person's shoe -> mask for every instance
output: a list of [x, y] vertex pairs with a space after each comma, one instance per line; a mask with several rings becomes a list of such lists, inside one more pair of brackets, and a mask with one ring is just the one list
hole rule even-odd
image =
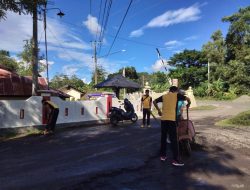
[[45, 129], [43, 133], [44, 135], [48, 135], [49, 134], [49, 130]]
[[147, 125], [148, 128], [151, 128], [151, 125]]
[[144, 128], [144, 125], [143, 124], [139, 127]]
[[181, 166], [184, 166], [184, 163], [180, 161], [173, 160], [172, 163], [173, 166], [179, 166], [177, 167]]
[[46, 135], [53, 135], [54, 133], [54, 131], [50, 130], [46, 130], [48, 129], [44, 130], [43, 134]]
[[165, 156], [161, 156], [160, 159], [160, 161], [164, 161], [162, 162], [166, 161], [167, 157]]

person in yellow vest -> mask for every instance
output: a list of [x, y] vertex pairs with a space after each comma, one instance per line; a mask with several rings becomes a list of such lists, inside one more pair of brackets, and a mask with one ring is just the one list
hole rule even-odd
[[146, 116], [147, 118], [147, 127], [151, 127], [150, 122], [150, 115], [152, 103], [152, 98], [153, 97], [149, 96], [149, 90], [146, 90], [145, 93], [146, 94], [142, 96], [141, 101], [141, 110], [143, 113], [143, 122], [141, 126], [142, 128], [145, 126], [146, 120]]
[[59, 111], [59, 109], [57, 105], [51, 101], [47, 100], [42, 100], [42, 103], [45, 109], [45, 114], [46, 114], [45, 116], [47, 120], [47, 124], [45, 128], [44, 134], [46, 135], [47, 134], [53, 134], [55, 131], [56, 122], [58, 117]]
[[[172, 165], [177, 166], [182, 166], [185, 164], [180, 160], [179, 153], [179, 149], [177, 131], [177, 105], [178, 101], [185, 101], [186, 99], [187, 103], [188, 101], [187, 108], [189, 107], [191, 103], [189, 98], [183, 95], [178, 93], [178, 88], [175, 86], [171, 86], [168, 93], [154, 100], [153, 103], [156, 108], [158, 111], [159, 116], [161, 116], [161, 142], [160, 159], [161, 161], [165, 161], [167, 159], [166, 154], [166, 149], [167, 147], [166, 142], [166, 138], [168, 134], [171, 142], [171, 151], [172, 149], [173, 158]], [[160, 110], [157, 104], [160, 102], [162, 102], [162, 110]]]

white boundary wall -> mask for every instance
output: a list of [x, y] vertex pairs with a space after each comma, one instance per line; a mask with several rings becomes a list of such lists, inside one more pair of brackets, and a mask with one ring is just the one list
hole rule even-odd
[[[9, 128], [26, 127], [31, 126], [42, 125], [42, 106], [41, 102], [42, 98], [41, 96], [33, 96], [26, 100], [0, 100], [0, 128]], [[101, 97], [94, 101], [93, 100], [89, 101], [64, 101], [57, 97], [51, 97], [51, 100], [58, 105], [59, 109], [59, 114], [57, 124], [70, 123], [74, 122], [95, 121], [100, 120], [107, 119], [107, 97]], [[65, 111], [66, 107], [68, 111], [68, 116], [65, 115]], [[84, 110], [82, 113], [82, 108]]]
[[[0, 103], [0, 128], [13, 128], [17, 127], [28, 126], [41, 125], [42, 123], [42, 107], [41, 103], [42, 97], [32, 97], [26, 100], [1, 100]], [[20, 119], [20, 115], [23, 109], [23, 119]]]
[[[26, 100], [0, 100], [0, 128], [15, 128], [22, 127], [37, 126], [42, 125], [42, 102], [41, 104], [42, 96], [33, 96]], [[59, 114], [57, 124], [64, 124], [77, 122], [98, 121], [107, 119], [107, 105], [108, 97], [101, 97], [96, 100], [72, 101], [65, 101], [57, 97], [51, 97], [51, 101], [57, 104], [59, 108]], [[123, 104], [123, 100], [119, 100], [116, 98], [112, 98], [112, 106], [124, 109]], [[131, 100], [131, 102], [134, 106], [135, 110], [139, 117], [141, 116], [140, 107], [140, 101], [136, 100]], [[66, 110], [67, 109], [68, 114], [66, 117]]]

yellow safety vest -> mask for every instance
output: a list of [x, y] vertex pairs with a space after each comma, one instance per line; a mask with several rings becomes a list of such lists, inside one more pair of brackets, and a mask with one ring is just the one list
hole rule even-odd
[[162, 113], [161, 120], [165, 120], [176, 121], [176, 116], [177, 100], [177, 93], [172, 93], [170, 92], [162, 96]]
[[146, 108], [147, 109], [151, 107], [151, 101], [149, 101], [153, 99], [149, 96], [143, 95], [142, 98], [142, 102], [143, 108]]

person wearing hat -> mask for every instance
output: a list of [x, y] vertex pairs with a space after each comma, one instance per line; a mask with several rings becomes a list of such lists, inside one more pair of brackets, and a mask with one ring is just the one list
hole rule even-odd
[[53, 134], [55, 131], [56, 122], [58, 117], [59, 111], [59, 109], [57, 105], [51, 101], [47, 100], [44, 100], [43, 98], [42, 103], [43, 104], [45, 111], [45, 115], [47, 120], [47, 124], [45, 128], [44, 134], [46, 135], [49, 134]]
[[142, 96], [141, 101], [141, 110], [143, 113], [143, 122], [141, 126], [143, 128], [145, 126], [146, 122], [146, 116], [147, 118], [147, 127], [151, 127], [150, 122], [150, 117], [152, 102], [152, 98], [153, 97], [149, 96], [149, 91], [148, 88], [145, 92], [145, 95]]
[[[178, 101], [183, 100], [188, 102], [187, 107], [189, 107], [191, 103], [189, 98], [185, 96], [178, 93], [178, 87], [174, 86], [171, 86], [168, 93], [161, 96], [153, 101], [154, 106], [155, 106], [158, 111], [159, 116], [161, 116], [161, 140], [160, 159], [161, 161], [165, 161], [167, 159], [166, 154], [166, 150], [167, 146], [166, 144], [166, 140], [168, 133], [171, 143], [171, 149], [173, 156], [172, 165], [177, 166], [183, 166], [184, 164], [180, 159], [179, 154], [179, 150], [177, 132], [177, 105]], [[160, 110], [157, 104], [161, 102], [162, 104], [162, 110]]]

